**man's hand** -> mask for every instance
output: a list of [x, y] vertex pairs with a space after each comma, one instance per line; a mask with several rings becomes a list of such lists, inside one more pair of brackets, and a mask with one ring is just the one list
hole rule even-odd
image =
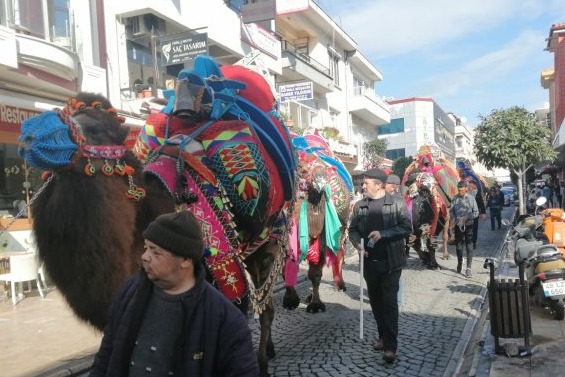
[[375, 243], [376, 242], [379, 241], [381, 238], [380, 232], [378, 231], [372, 231], [368, 236], [369, 239], [373, 239]]
[[486, 214], [481, 214], [480, 217], [482, 220], [486, 220], [487, 218]]

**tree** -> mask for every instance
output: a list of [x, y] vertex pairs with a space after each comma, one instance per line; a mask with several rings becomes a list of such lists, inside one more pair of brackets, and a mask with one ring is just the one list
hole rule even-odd
[[392, 169], [393, 173], [402, 179], [406, 170], [408, 166], [412, 163], [413, 159], [410, 155], [409, 157], [401, 157], [393, 161]]
[[492, 110], [489, 116], [478, 116], [481, 121], [475, 132], [475, 153], [478, 159], [487, 169], [500, 168], [505, 168], [515, 173], [518, 179], [519, 206], [520, 214], [524, 214], [524, 201], [523, 184], [524, 174], [533, 164], [547, 160], [552, 161], [556, 158], [557, 154], [552, 148], [549, 140], [550, 132], [546, 124], [538, 120], [533, 113], [528, 112], [524, 107], [510, 107], [512, 108]]
[[377, 138], [370, 141], [364, 142], [362, 148], [363, 164], [365, 170], [378, 167], [384, 158], [388, 143], [388, 139], [379, 139]]

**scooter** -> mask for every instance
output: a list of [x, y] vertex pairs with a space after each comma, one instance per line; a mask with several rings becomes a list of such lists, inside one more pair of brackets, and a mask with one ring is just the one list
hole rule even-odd
[[[565, 299], [565, 260], [563, 260], [561, 252], [556, 245], [547, 243], [543, 240], [536, 239], [536, 234], [539, 234], [538, 229], [544, 224], [541, 215], [536, 215], [525, 218], [517, 224], [509, 234], [507, 240], [508, 251], [514, 251], [514, 259], [517, 265], [524, 264], [525, 277], [528, 283], [530, 296], [533, 296], [533, 302], [537, 305], [550, 308], [556, 320], [563, 320], [565, 313], [564, 305]], [[546, 198], [539, 198], [537, 202], [542, 206]]]
[[541, 215], [543, 219], [543, 232], [547, 237], [548, 243], [554, 244], [560, 250], [562, 254], [562, 258], [565, 258], [565, 212], [560, 208], [549, 208], [541, 211]]

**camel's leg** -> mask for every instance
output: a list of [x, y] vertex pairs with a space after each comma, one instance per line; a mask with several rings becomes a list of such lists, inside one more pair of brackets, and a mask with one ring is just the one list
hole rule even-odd
[[449, 239], [450, 235], [449, 234], [449, 215], [445, 221], [444, 226], [444, 227], [442, 231], [443, 251], [443, 258], [444, 260], [448, 260], [450, 256], [448, 251]]
[[285, 293], [283, 297], [283, 302], [282, 304], [285, 309], [293, 310], [297, 308], [298, 307], [300, 303], [300, 299], [298, 295], [294, 286], [286, 286], [285, 289]]
[[297, 282], [297, 277], [299, 272], [298, 253], [298, 246], [294, 235], [296, 235], [296, 226], [294, 226], [290, 238], [291, 240], [290, 245], [296, 247], [290, 247], [287, 253], [287, 257], [284, 268], [285, 293], [283, 299], [283, 308], [292, 310], [298, 308], [300, 301], [300, 299], [295, 289]]
[[343, 245], [339, 250], [334, 262], [332, 266], [333, 277], [334, 283], [334, 288], [338, 291], [346, 291], [345, 281], [343, 280], [342, 271], [344, 260], [345, 251]]
[[316, 313], [319, 311], [325, 312], [325, 304], [321, 300], [319, 294], [319, 288], [321, 280], [325, 258], [323, 258], [323, 252], [317, 264], [311, 263], [309, 264], [308, 277], [312, 284], [312, 290], [311, 299], [306, 308], [307, 312], [311, 312]]
[[260, 315], [260, 328], [261, 330], [258, 354], [259, 372], [260, 377], [268, 377], [268, 361], [275, 356], [274, 345], [272, 339], [272, 325], [274, 318], [274, 308], [272, 298], [270, 298], [264, 310]]
[[272, 291], [268, 287], [264, 287], [264, 283], [270, 278], [271, 273], [275, 273], [272, 269], [277, 258], [277, 254], [281, 252], [279, 244], [275, 240], [271, 240], [245, 259], [246, 268], [255, 287], [263, 287], [269, 289], [263, 292], [269, 296], [261, 296], [259, 302], [264, 302], [264, 308], [260, 315], [260, 339], [258, 353], [258, 358], [260, 377], [268, 377], [268, 363], [269, 359], [275, 356], [274, 346], [272, 341], [271, 328], [274, 317], [274, 309]]
[[427, 252], [423, 250], [422, 249], [422, 241], [421, 237], [417, 234], [415, 241], [414, 239], [413, 248], [414, 248], [423, 264], [427, 266], [429, 261], [429, 257]]
[[427, 249], [428, 253], [428, 257], [429, 259], [427, 267], [430, 269], [436, 269], [440, 267], [438, 263], [437, 262], [435, 255], [437, 245], [433, 244], [433, 243], [430, 237], [429, 236], [426, 240]]

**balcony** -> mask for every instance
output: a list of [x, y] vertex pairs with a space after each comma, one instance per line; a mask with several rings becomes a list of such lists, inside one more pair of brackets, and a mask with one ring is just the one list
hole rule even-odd
[[314, 91], [318, 93], [325, 94], [333, 91], [333, 78], [330, 76], [329, 69], [322, 64], [316, 61], [307, 54], [287, 41], [283, 41], [283, 48], [281, 56], [283, 72], [283, 76], [290, 81], [312, 81], [314, 86]]
[[330, 148], [340, 160], [344, 163], [356, 165], [357, 164], [358, 154], [359, 154], [357, 145], [351, 144], [345, 142], [339, 141], [333, 139], [329, 139], [328, 141]]
[[354, 87], [353, 94], [349, 97], [348, 102], [349, 112], [354, 115], [374, 125], [382, 125], [390, 122], [390, 106], [385, 101], [378, 97], [372, 89], [362, 86]]

